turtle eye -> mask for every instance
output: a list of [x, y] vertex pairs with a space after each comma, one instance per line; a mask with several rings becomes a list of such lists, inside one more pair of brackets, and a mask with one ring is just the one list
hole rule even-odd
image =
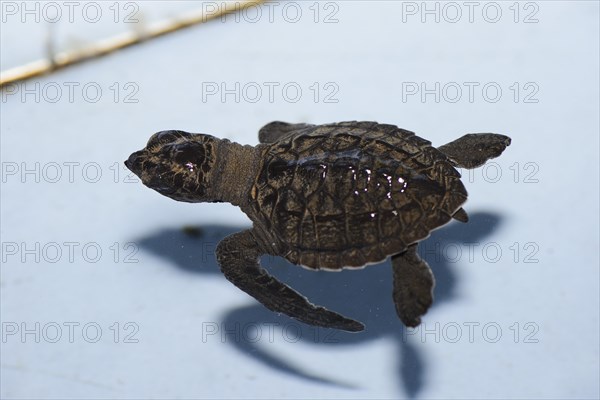
[[178, 164], [191, 172], [193, 172], [206, 163], [206, 151], [204, 145], [197, 142], [193, 142], [185, 142], [175, 145], [174, 161]]
[[147, 148], [154, 147], [156, 146], [173, 142], [181, 138], [186, 138], [192, 136], [192, 134], [183, 131], [173, 130], [168, 130], [166, 131], [161, 131], [154, 134], [149, 139], [147, 144]]

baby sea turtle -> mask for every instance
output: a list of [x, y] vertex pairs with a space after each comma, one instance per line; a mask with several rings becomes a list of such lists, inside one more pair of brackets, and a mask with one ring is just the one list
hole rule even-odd
[[456, 167], [474, 168], [501, 154], [512, 140], [507, 136], [489, 133], [469, 134], [438, 148], [411, 132], [392, 125], [353, 121], [319, 125], [271, 122], [259, 131], [259, 146], [245, 146], [205, 134], [194, 134], [175, 130], [158, 132], [149, 139], [146, 148], [131, 155], [124, 164], [141, 179], [143, 184], [175, 200], [187, 202], [229, 202], [241, 208], [253, 222], [253, 228], [225, 237], [218, 245], [216, 255], [220, 267], [227, 279], [271, 310], [282, 313], [308, 324], [351, 331], [363, 331], [363, 324], [311, 303], [303, 296], [267, 273], [259, 264], [260, 255], [266, 254], [283, 257], [292, 263], [316, 270], [336, 270], [360, 268], [392, 257], [393, 277], [393, 297], [398, 315], [404, 324], [411, 327], [417, 326], [433, 301], [434, 278], [428, 265], [417, 254], [417, 243], [429, 236], [431, 231], [454, 219], [467, 223], [467, 214], [461, 207], [468, 197]]

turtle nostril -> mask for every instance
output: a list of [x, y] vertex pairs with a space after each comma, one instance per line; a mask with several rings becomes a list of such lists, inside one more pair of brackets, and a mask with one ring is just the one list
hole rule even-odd
[[141, 174], [142, 166], [143, 157], [144, 157], [143, 151], [138, 151], [133, 153], [132, 153], [128, 159], [124, 162], [125, 166], [134, 173], [139, 176], [140, 172]]

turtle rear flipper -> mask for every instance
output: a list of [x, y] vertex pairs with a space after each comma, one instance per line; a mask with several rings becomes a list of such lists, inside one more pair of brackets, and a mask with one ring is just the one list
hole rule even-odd
[[264, 253], [256, 241], [250, 229], [229, 236], [222, 240], [217, 247], [216, 256], [222, 271], [227, 279], [239, 288], [256, 299], [271, 311], [285, 314], [307, 324], [355, 332], [364, 330], [364, 324], [348, 318], [319, 306], [314, 305], [297, 292], [268, 274], [259, 264], [259, 257]]
[[454, 165], [458, 167], [470, 169], [478, 167], [482, 165], [488, 160], [499, 156], [512, 141], [508, 136], [490, 133], [480, 133], [478, 134], [467, 134], [457, 139], [438, 148], [438, 150], [445, 154]]
[[393, 295], [397, 313], [403, 323], [409, 327], [415, 327], [421, 324], [421, 316], [425, 314], [433, 302], [433, 296], [434, 278], [431, 270], [427, 263], [421, 259], [417, 253], [417, 244], [412, 244], [405, 252], [392, 257], [393, 277], [394, 284], [393, 291]]
[[466, 223], [467, 223], [469, 219], [468, 215], [464, 209], [463, 208], [459, 208], [452, 216], [453, 218], [461, 222]]

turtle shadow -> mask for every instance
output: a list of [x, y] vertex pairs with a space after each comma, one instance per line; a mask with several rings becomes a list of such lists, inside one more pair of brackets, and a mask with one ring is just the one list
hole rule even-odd
[[[300, 343], [323, 348], [356, 345], [384, 338], [393, 340], [398, 351], [392, 356], [399, 379], [399, 385], [408, 398], [415, 398], [426, 384], [427, 364], [419, 349], [422, 344], [415, 330], [405, 328], [397, 317], [392, 298], [392, 273], [390, 261], [357, 271], [328, 272], [307, 270], [291, 264], [282, 258], [264, 256], [260, 262], [269, 272], [307, 297], [314, 303], [362, 322], [367, 326], [364, 332], [354, 333], [309, 326], [283, 315], [276, 314], [250, 299], [251, 305], [235, 308], [227, 312], [218, 326], [225, 341], [249, 357], [280, 372], [316, 383], [333, 385], [351, 389], [357, 387], [337, 377], [326, 377], [302, 367], [272, 347], [282, 348], [276, 342]], [[454, 222], [433, 232], [431, 237], [419, 244], [419, 253], [428, 263], [436, 276], [433, 310], [458, 297], [461, 292], [457, 280], [457, 269], [469, 264], [467, 249], [494, 233], [502, 221], [501, 215], [484, 212], [471, 212], [468, 224]], [[211, 225], [187, 230], [168, 229], [137, 241], [141, 248], [174, 263], [177, 267], [188, 273], [221, 274], [214, 256], [215, 247], [223, 237], [246, 228]], [[357, 367], [363, 366], [365, 361], [357, 359]], [[423, 320], [427, 323], [427, 314]]]

